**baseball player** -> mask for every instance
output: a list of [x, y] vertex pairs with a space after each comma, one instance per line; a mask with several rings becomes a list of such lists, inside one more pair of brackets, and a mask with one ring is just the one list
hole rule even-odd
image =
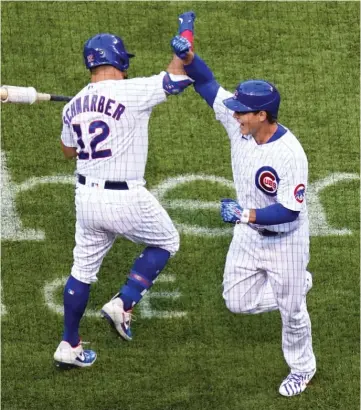
[[148, 148], [148, 123], [153, 108], [166, 100], [168, 95], [180, 93], [193, 82], [184, 74], [182, 61], [175, 56], [165, 72], [150, 77], [126, 79], [130, 60], [134, 55], [127, 52], [122, 40], [114, 34], [100, 33], [89, 39], [84, 45], [84, 59], [86, 68], [90, 70], [91, 80], [63, 109], [61, 143], [65, 158], [76, 158], [77, 183], [75, 192], [76, 216], [76, 228], [73, 266], [64, 290], [64, 330], [63, 337], [54, 355], [56, 365], [64, 368], [92, 366], [96, 359], [96, 353], [91, 350], [84, 350], [78, 332], [79, 324], [87, 305], [91, 284], [95, 282], [103, 259], [119, 235], [136, 243], [146, 244], [145, 249], [133, 264], [126, 282], [112, 299], [102, 307], [101, 313], [125, 340], [132, 340], [131, 325], [132, 309], [150, 287], [165, 266], [169, 258], [175, 254], [179, 247], [179, 235], [169, 216], [153, 195], [145, 187], [144, 175]]
[[223, 284], [223, 295], [227, 308], [233, 313], [256, 314], [279, 309], [282, 319], [282, 347], [285, 359], [291, 371], [280, 386], [279, 391], [283, 396], [293, 396], [303, 392], [316, 371], [316, 362], [312, 347], [311, 325], [306, 303], [306, 295], [312, 286], [312, 275], [306, 270], [309, 259], [309, 228], [305, 193], [307, 189], [308, 167], [307, 157], [300, 143], [289, 129], [277, 122], [280, 99], [280, 95], [275, 85], [263, 80], [251, 80], [240, 83], [233, 94], [227, 91], [219, 85], [210, 69], [202, 59], [191, 51], [192, 43], [182, 36], [182, 27], [179, 35], [172, 39], [171, 45], [175, 53], [183, 60], [185, 72], [194, 80], [194, 88], [214, 111], [216, 117], [225, 127], [231, 143], [231, 160], [237, 200], [225, 199], [221, 201], [221, 216], [225, 222], [235, 224], [233, 238], [227, 255]]

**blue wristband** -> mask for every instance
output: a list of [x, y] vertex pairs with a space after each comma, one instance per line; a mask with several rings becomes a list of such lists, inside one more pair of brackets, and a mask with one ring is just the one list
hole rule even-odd
[[299, 211], [293, 211], [284, 207], [281, 203], [277, 203], [267, 207], [255, 210], [256, 212], [256, 218], [255, 223], [262, 225], [275, 225], [279, 224], [292, 222], [296, 220], [299, 214]]

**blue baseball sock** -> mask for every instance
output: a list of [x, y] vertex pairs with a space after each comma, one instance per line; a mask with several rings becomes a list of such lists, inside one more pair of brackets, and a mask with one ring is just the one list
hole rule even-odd
[[130, 310], [135, 304], [139, 302], [148, 289], [152, 286], [154, 281], [165, 266], [170, 256], [169, 252], [161, 248], [151, 247], [147, 247], [139, 257], [135, 261], [132, 267], [126, 283], [120, 290], [120, 297], [123, 301], [125, 310]]
[[71, 276], [70, 275], [64, 289], [63, 299], [64, 303], [64, 327], [63, 340], [67, 341], [70, 345], [74, 347], [78, 345], [80, 340], [79, 333], [79, 324], [87, 306], [90, 290], [90, 284], [83, 283]]

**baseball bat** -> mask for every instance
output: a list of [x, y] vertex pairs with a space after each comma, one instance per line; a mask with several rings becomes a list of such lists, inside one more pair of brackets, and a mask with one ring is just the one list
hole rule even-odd
[[40, 93], [36, 91], [34, 87], [25, 87], [11, 86], [5, 85], [1, 87], [1, 102], [4, 103], [10, 102], [13, 103], [17, 103], [32, 104], [39, 101], [54, 101], [67, 102], [73, 98], [69, 96], [56, 95], [44, 93]]

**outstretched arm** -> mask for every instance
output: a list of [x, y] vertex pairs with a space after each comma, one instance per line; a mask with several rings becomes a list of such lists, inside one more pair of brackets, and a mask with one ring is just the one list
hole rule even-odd
[[[178, 32], [179, 36], [185, 38], [189, 41], [190, 45], [190, 50], [194, 52], [194, 24], [196, 17], [195, 12], [189, 11], [191, 12], [186, 12], [182, 14], [178, 18], [179, 24], [178, 28]], [[175, 54], [171, 62], [168, 67], [167, 72], [174, 74], [181, 74], [185, 75], [186, 73], [184, 70], [184, 64], [189, 64], [194, 57], [189, 57], [188, 62], [183, 61], [180, 57]]]
[[200, 94], [203, 99], [212, 107], [218, 91], [220, 87], [218, 83], [217, 83], [211, 70], [201, 58], [194, 53], [194, 29], [195, 13], [191, 11], [182, 14], [178, 17], [179, 22], [178, 33], [180, 34], [171, 41], [171, 45], [176, 55], [183, 61], [185, 73], [195, 81], [194, 86], [196, 92]]
[[[163, 83], [163, 88], [167, 95], [178, 94], [184, 91], [183, 90], [193, 83], [193, 80], [190, 79], [184, 69], [184, 64], [181, 58], [174, 54], [173, 58], [167, 68], [167, 73], [164, 78]], [[180, 23], [179, 30], [183, 29], [182, 30], [183, 34], [193, 42], [193, 37], [195, 14], [192, 12], [187, 12], [182, 14], [179, 18]]]
[[194, 87], [197, 93], [207, 102], [210, 107], [212, 107], [220, 87], [219, 83], [215, 79], [213, 73], [207, 65], [198, 55], [193, 53], [190, 42], [185, 37], [177, 36], [171, 40], [171, 46], [174, 52], [183, 62], [185, 71], [188, 76], [194, 80]]

